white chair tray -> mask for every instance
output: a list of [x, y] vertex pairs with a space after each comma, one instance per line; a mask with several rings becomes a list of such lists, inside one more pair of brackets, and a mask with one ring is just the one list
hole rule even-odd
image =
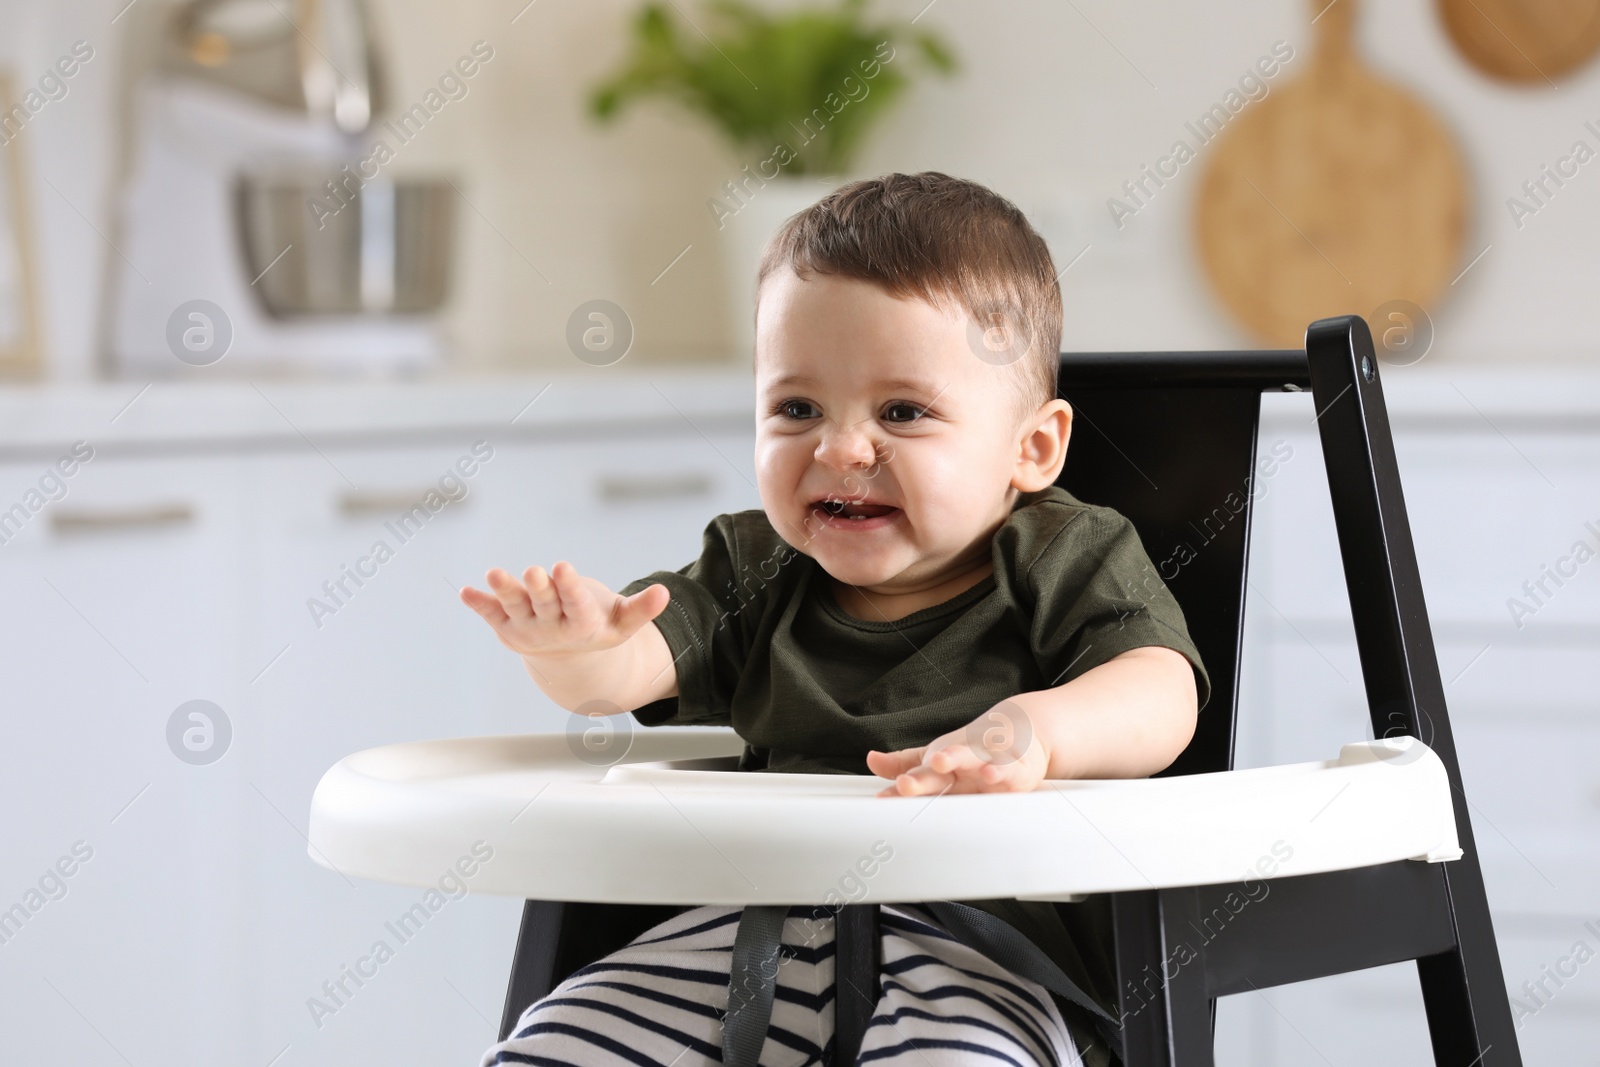
[[668, 728], [634, 734], [624, 760], [606, 768], [582, 761], [564, 734], [464, 738], [389, 745], [352, 754], [325, 773], [312, 798], [308, 849], [313, 859], [344, 874], [412, 886], [435, 886], [450, 871], [467, 872], [471, 891], [547, 900], [676, 904], [834, 904], [863, 899], [884, 903], [1002, 898], [1070, 900], [1088, 893], [1236, 882], [1360, 867], [1407, 859], [1437, 861], [1460, 857], [1446, 768], [1429, 748], [1411, 737], [1348, 744], [1334, 760], [1156, 779], [1048, 781], [1032, 792], [877, 797], [887, 782], [874, 776], [735, 772], [742, 741], [726, 729]]

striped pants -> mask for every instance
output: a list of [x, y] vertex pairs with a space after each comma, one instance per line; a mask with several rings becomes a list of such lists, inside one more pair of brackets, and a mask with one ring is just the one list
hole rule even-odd
[[[480, 1065], [527, 1064], [543, 1067], [696, 1067], [720, 1063], [732, 949], [742, 909], [706, 905], [691, 909], [645, 932], [624, 948], [573, 974], [524, 1012], [509, 1039], [488, 1049]], [[947, 934], [917, 905], [882, 906], [881, 995], [863, 1039], [858, 1064], [885, 1067], [944, 1067], [988, 1063], [1018, 1067], [1073, 1067], [1081, 1063], [1078, 1048], [1048, 990], [1011, 973]], [[828, 906], [796, 906], [785, 919], [770, 1023], [759, 1067], [849, 1067], [833, 1063], [834, 998], [834, 919]]]

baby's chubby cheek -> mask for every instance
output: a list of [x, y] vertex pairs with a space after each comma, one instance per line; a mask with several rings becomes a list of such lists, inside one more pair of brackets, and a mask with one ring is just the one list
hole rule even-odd
[[994, 462], [990, 453], [991, 443], [976, 435], [949, 443], [951, 447], [939, 449], [937, 454], [918, 457], [919, 461], [910, 469], [897, 472], [908, 512], [913, 517], [945, 527], [963, 528], [987, 518], [1009, 485], [1008, 473], [1004, 464]]
[[781, 448], [763, 445], [758, 441], [756, 456], [756, 470], [757, 488], [763, 509], [777, 528], [782, 529], [803, 519], [805, 508], [800, 498], [799, 482], [804, 470], [804, 463], [784, 454]]

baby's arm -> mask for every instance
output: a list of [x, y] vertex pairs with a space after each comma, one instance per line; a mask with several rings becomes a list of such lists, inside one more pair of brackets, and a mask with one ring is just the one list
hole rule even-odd
[[536, 685], [561, 707], [575, 711], [588, 702], [602, 699], [623, 713], [678, 693], [676, 671], [670, 651], [659, 629], [650, 623], [670, 602], [670, 592], [659, 582], [629, 597], [621, 597], [597, 580], [579, 575], [569, 562], [559, 560], [548, 575], [539, 566], [528, 567], [521, 580], [496, 567], [485, 574], [493, 595], [466, 586], [460, 591], [460, 599], [485, 619], [505, 646], [520, 655]]
[[1181, 653], [1159, 645], [1130, 649], [1061, 686], [1019, 694], [996, 705], [962, 730], [949, 733], [920, 748], [867, 755], [870, 770], [881, 777], [896, 779], [881, 795], [918, 795], [922, 793], [1031, 790], [1046, 778], [1141, 778], [1165, 768], [1181, 753], [1194, 734], [1198, 697], [1192, 666]]

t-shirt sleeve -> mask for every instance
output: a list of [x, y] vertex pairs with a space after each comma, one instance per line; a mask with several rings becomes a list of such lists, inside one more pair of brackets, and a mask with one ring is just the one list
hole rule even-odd
[[1061, 685], [1125, 652], [1138, 647], [1161, 646], [1177, 650], [1190, 661], [1195, 675], [1199, 708], [1210, 699], [1210, 678], [1188, 633], [1182, 610], [1152, 564], [1131, 521], [1113, 509], [1093, 506], [1071, 519], [1058, 531], [1029, 568], [1027, 584], [1036, 598], [1031, 634], [1035, 654], [1050, 688]]
[[662, 634], [671, 653], [677, 676], [678, 695], [643, 705], [632, 712], [642, 725], [731, 725], [732, 698], [749, 651], [748, 635], [749, 606], [740, 602], [734, 578], [741, 571], [734, 516], [718, 515], [705, 528], [700, 558], [677, 571], [658, 571], [630, 583], [619, 592], [629, 596], [659, 582], [668, 587], [671, 601], [653, 621]]

